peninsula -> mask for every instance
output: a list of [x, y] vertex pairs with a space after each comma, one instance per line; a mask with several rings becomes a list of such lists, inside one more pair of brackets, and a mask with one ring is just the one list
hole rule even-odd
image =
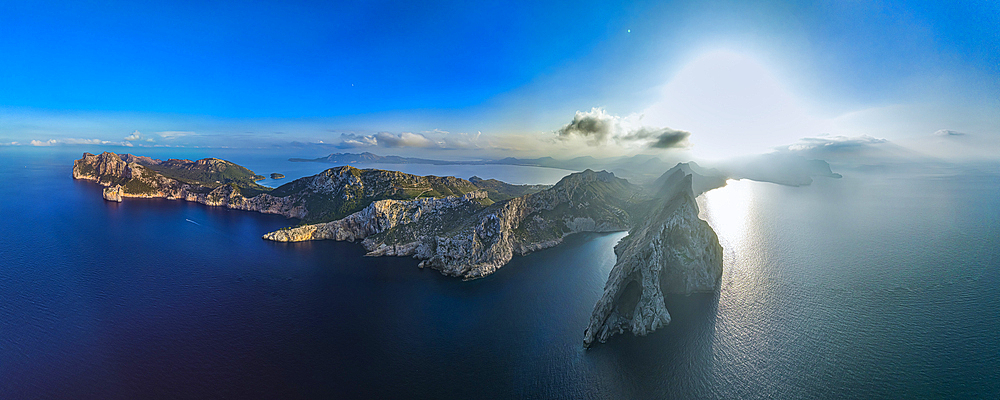
[[303, 220], [303, 224], [264, 234], [263, 239], [286, 242], [317, 240], [360, 241], [370, 256], [411, 256], [422, 261], [418, 265], [466, 280], [487, 277], [516, 256], [559, 245], [567, 235], [582, 232], [631, 232], [614, 248], [618, 258], [584, 335], [586, 347], [627, 330], [642, 336], [671, 322], [663, 300], [665, 293], [690, 293], [716, 290], [722, 271], [722, 249], [712, 228], [698, 217], [697, 194], [726, 184], [724, 177], [700, 174], [701, 168], [691, 162], [678, 164], [647, 186], [638, 186], [605, 171], [586, 170], [568, 175], [554, 185], [513, 185], [492, 179], [420, 176], [391, 171], [340, 166], [270, 189], [255, 182], [264, 178], [231, 162], [212, 158], [200, 160], [162, 160], [106, 152], [99, 155], [87, 154], [74, 163], [73, 178], [95, 181], [105, 186], [104, 199], [121, 202], [124, 197], [159, 197], [199, 202], [207, 205], [278, 214]]

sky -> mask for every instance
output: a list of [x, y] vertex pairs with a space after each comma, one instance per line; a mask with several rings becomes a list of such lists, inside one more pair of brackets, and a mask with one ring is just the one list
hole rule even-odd
[[449, 159], [502, 157], [659, 154], [708, 159], [830, 146], [892, 143], [939, 157], [991, 158], [1000, 152], [1000, 2], [866, 1], [794, 2], [703, 1], [597, 2], [297, 2], [293, 1], [213, 2], [76, 2], [16, 1], [0, 4], [0, 142], [8, 146], [143, 146], [283, 148], [315, 153], [372, 151], [378, 154], [418, 155]]

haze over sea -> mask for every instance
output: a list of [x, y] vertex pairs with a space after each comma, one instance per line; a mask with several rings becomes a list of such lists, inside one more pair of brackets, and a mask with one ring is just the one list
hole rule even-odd
[[[420, 269], [411, 258], [366, 258], [359, 244], [325, 241], [287, 244], [263, 241], [261, 234], [298, 222], [281, 217], [160, 199], [126, 199], [121, 204], [102, 200], [100, 185], [71, 179], [72, 162], [84, 151], [99, 152], [102, 148], [69, 147], [44, 149], [0, 147], [0, 221], [0, 397], [110, 399], [159, 398], [438, 398], [442, 397], [557, 398], [999, 398], [1000, 392], [1000, 181], [996, 173], [967, 168], [848, 170], [842, 179], [819, 178], [809, 187], [792, 187], [742, 180], [701, 196], [702, 215], [718, 233], [726, 253], [720, 293], [667, 299], [674, 322], [647, 337], [620, 336], [589, 350], [582, 349], [582, 334], [615, 259], [613, 247], [626, 233], [573, 235], [556, 248], [517, 258], [488, 278], [465, 282]], [[329, 168], [327, 164], [286, 162], [287, 156], [221, 150], [143, 151], [152, 157], [221, 157], [244, 165], [262, 175], [281, 171], [288, 181]], [[384, 165], [409, 172], [497, 178], [517, 183], [553, 183], [570, 171], [526, 167]]]

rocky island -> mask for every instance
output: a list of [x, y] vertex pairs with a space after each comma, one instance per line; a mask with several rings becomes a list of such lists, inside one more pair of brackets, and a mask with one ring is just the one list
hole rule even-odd
[[618, 258], [585, 332], [586, 347], [627, 330], [642, 336], [671, 322], [663, 299], [665, 293], [690, 293], [716, 290], [722, 271], [722, 249], [714, 232], [706, 222], [698, 218], [697, 194], [725, 184], [725, 179], [690, 163], [678, 164], [648, 186], [635, 185], [606, 171], [587, 170], [568, 175], [554, 185], [513, 185], [492, 179], [419, 176], [392, 171], [341, 166], [270, 189], [255, 182], [264, 178], [231, 162], [212, 158], [200, 160], [162, 160], [106, 152], [99, 155], [86, 154], [74, 163], [73, 178], [95, 181], [105, 186], [104, 199], [121, 202], [124, 197], [159, 197], [199, 202], [207, 205], [278, 214], [301, 219], [304, 224], [264, 234], [263, 239], [286, 242], [314, 240], [360, 241], [370, 256], [411, 256], [422, 261], [418, 265], [466, 280], [487, 277], [516, 256], [556, 246], [572, 233], [630, 231], [614, 249]]

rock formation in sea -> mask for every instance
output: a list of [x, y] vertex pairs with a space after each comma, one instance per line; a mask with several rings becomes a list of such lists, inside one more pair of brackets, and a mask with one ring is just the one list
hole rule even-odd
[[596, 305], [584, 335], [584, 343], [587, 348], [597, 342], [604, 342], [614, 334], [630, 331], [637, 335], [645, 335], [670, 323], [670, 315], [664, 303], [664, 294], [687, 294], [716, 291], [722, 272], [722, 249], [717, 236], [708, 223], [698, 218], [698, 208], [692, 188], [692, 176], [681, 170], [666, 173], [659, 192], [649, 201], [639, 222], [615, 247], [617, 261], [611, 272], [602, 296]]

